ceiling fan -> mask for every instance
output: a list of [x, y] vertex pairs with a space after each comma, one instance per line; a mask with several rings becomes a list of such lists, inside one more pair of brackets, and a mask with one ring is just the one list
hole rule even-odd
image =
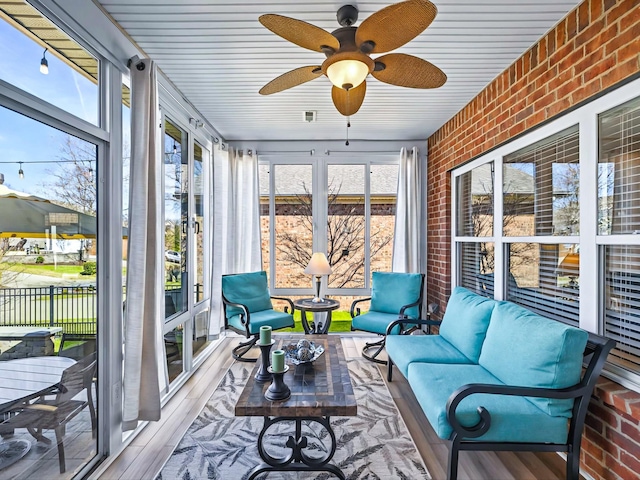
[[366, 92], [366, 77], [370, 74], [379, 81], [398, 86], [423, 89], [438, 88], [446, 82], [447, 77], [439, 68], [427, 61], [414, 56], [400, 53], [391, 53], [372, 60], [370, 54], [385, 53], [398, 48], [410, 41], [426, 29], [436, 16], [437, 10], [434, 4], [427, 0], [406, 0], [386, 7], [371, 15], [357, 27], [352, 25], [357, 21], [358, 9], [351, 5], [342, 6], [337, 13], [338, 22], [342, 27], [330, 33], [307, 22], [275, 14], [266, 14], [259, 17], [260, 23], [277, 35], [303, 48], [324, 53], [327, 57], [321, 65], [300, 67], [283, 74], [266, 84], [258, 93], [269, 95], [297, 86], [325, 75], [332, 81], [332, 100], [338, 111], [345, 116], [353, 115], [361, 108]]

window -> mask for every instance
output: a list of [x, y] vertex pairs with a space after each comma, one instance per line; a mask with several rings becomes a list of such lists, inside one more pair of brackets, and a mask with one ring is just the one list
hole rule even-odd
[[[635, 81], [570, 112], [550, 123], [536, 129], [453, 171], [454, 220], [452, 226], [454, 246], [453, 285], [461, 285], [486, 296], [512, 301], [549, 318], [606, 335], [616, 340], [617, 346], [609, 357], [608, 373], [614, 380], [640, 387], [640, 292], [640, 129], [640, 99], [637, 94], [640, 81]], [[493, 182], [501, 186], [502, 194], [493, 196]]]
[[301, 160], [286, 161], [276, 157], [261, 156], [259, 165], [263, 268], [268, 271], [273, 293], [301, 298], [312, 293], [313, 278], [303, 273], [313, 252], [325, 252], [333, 270], [332, 274], [323, 280], [322, 292], [341, 301], [341, 310], [346, 312], [354, 298], [368, 295], [371, 283], [371, 271], [389, 271], [391, 267], [398, 175], [397, 160], [375, 160], [320, 158], [312, 164]]
[[490, 162], [479, 166], [457, 177], [457, 198], [458, 214], [456, 224], [456, 232], [458, 237], [468, 237], [458, 243], [458, 253], [460, 261], [458, 265], [458, 276], [461, 285], [479, 294], [494, 297], [494, 266], [495, 262], [494, 245], [492, 241], [486, 241], [488, 237], [493, 237], [494, 223], [493, 212], [494, 164]]
[[[0, 74], [1, 79], [90, 123], [98, 126], [98, 70], [99, 64], [98, 60], [25, 1], [3, 2], [0, 7]], [[48, 73], [43, 75], [39, 70], [43, 59], [47, 61]]]
[[576, 126], [545, 139], [531, 146], [504, 157], [503, 176], [503, 231], [505, 236], [558, 236], [579, 234], [579, 164], [578, 127]]
[[[96, 347], [99, 337], [98, 295], [104, 290], [98, 290], [97, 273], [102, 266], [98, 261], [97, 225], [98, 215], [97, 176], [100, 144], [51, 127], [0, 105], [0, 139], [6, 139], [13, 160], [0, 163], [0, 278], [0, 330], [5, 338], [0, 352], [0, 363], [3, 367], [13, 360], [24, 361], [17, 368], [31, 371], [35, 382], [41, 382], [44, 387], [51, 386], [72, 374], [77, 362], [92, 370], [97, 367]], [[75, 474], [98, 453], [97, 437], [92, 431], [100, 379], [79, 386], [76, 393], [84, 395], [91, 389], [93, 406], [88, 405], [67, 424], [64, 445], [67, 454], [65, 462], [67, 472]], [[58, 469], [56, 436], [51, 428], [43, 433], [53, 443], [32, 450], [29, 462], [18, 462], [1, 471], [7, 478], [29, 477], [36, 469], [45, 478], [63, 478]], [[41, 365], [27, 357], [55, 357], [57, 366], [47, 372], [41, 371]], [[32, 436], [23, 428], [17, 428], [11, 440], [32, 443]], [[15, 388], [13, 400], [25, 399], [28, 389]], [[32, 338], [31, 327], [47, 331], [46, 335]], [[33, 429], [42, 425], [34, 418]], [[4, 408], [5, 420], [11, 414]], [[7, 335], [14, 337], [7, 342]]]
[[[640, 273], [640, 225], [640, 97], [599, 115], [598, 200], [598, 230], [601, 256], [604, 264], [603, 280], [604, 300], [603, 304], [605, 333], [616, 340], [617, 346], [610, 356], [610, 361], [627, 370], [640, 371]], [[620, 242], [611, 246], [614, 241]]]

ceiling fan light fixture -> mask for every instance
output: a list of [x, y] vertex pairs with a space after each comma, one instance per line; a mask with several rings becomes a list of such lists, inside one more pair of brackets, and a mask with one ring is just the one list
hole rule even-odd
[[347, 90], [359, 86], [365, 79], [369, 72], [369, 68], [366, 64], [359, 60], [351, 59], [347, 59], [338, 61], [327, 67], [327, 75], [333, 85], [339, 88], [343, 88]]
[[371, 73], [375, 66], [374, 62], [369, 56], [357, 51], [349, 51], [347, 52], [339, 52], [326, 59], [322, 65], [322, 71], [337, 88], [348, 90], [354, 89], [363, 83], [369, 73]]

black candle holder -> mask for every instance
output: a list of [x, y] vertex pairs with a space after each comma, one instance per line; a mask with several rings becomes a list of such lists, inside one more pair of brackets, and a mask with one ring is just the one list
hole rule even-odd
[[261, 352], [261, 362], [260, 367], [254, 378], [259, 383], [264, 383], [272, 381], [272, 374], [268, 370], [270, 363], [270, 351], [275, 342], [273, 339], [269, 344], [257, 344], [260, 348]]
[[272, 383], [264, 394], [266, 399], [272, 401], [280, 401], [287, 400], [291, 396], [291, 392], [289, 387], [284, 383], [284, 378], [285, 373], [289, 370], [289, 366], [285, 364], [283, 372], [274, 372], [272, 366], [268, 367], [268, 372], [272, 374], [273, 378], [273, 382]]

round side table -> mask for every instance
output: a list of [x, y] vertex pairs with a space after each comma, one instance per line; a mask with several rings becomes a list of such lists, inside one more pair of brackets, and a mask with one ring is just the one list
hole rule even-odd
[[[340, 304], [337, 300], [329, 299], [325, 299], [321, 302], [313, 302], [311, 297], [294, 301], [294, 307], [301, 311], [301, 319], [304, 330], [306, 334], [326, 334], [328, 331], [331, 323], [332, 315], [332, 311], [338, 309]], [[307, 321], [307, 312], [315, 313], [322, 312], [326, 312], [326, 318], [324, 322]]]

